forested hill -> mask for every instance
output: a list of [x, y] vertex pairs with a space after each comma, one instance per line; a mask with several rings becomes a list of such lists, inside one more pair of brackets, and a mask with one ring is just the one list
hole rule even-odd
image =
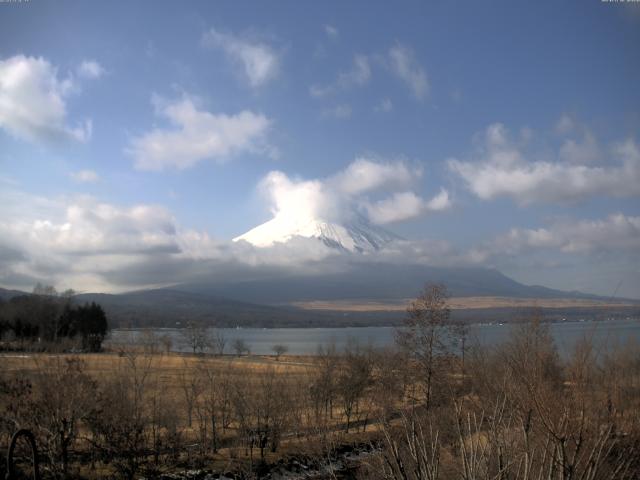
[[[279, 327], [286, 326], [307, 327], [329, 325], [339, 325], [339, 320], [342, 314], [305, 311], [295, 308], [279, 307], [249, 303], [220, 297], [169, 289], [155, 289], [119, 294], [82, 294], [75, 296], [79, 302], [95, 301], [104, 307], [114, 325], [125, 327], [179, 327], [191, 322], [228, 327], [242, 326], [265, 327]], [[367, 316], [357, 319], [357, 323], [378, 322], [386, 316], [378, 314]]]

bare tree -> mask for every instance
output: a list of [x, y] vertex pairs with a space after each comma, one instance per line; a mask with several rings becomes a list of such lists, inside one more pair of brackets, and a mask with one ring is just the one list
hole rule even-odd
[[149, 427], [151, 420], [146, 402], [148, 385], [152, 368], [153, 356], [147, 355], [139, 357], [130, 351], [122, 357], [121, 367], [111, 378], [107, 379], [98, 391], [91, 414], [87, 418], [87, 426], [91, 434], [88, 438], [94, 449], [105, 461], [112, 463], [122, 477], [132, 480], [146, 461]]
[[273, 369], [269, 368], [254, 381], [245, 377], [236, 378], [234, 384], [234, 408], [244, 442], [250, 456], [254, 448], [258, 448], [261, 460], [264, 460], [266, 450], [269, 446], [274, 453], [279, 445], [281, 437], [290, 421], [289, 414], [292, 408], [292, 390], [286, 380]]
[[279, 361], [280, 357], [281, 356], [285, 354], [288, 350], [288, 346], [281, 344], [275, 344], [277, 345], [273, 345], [272, 349], [276, 356], [276, 361]]
[[85, 374], [85, 363], [78, 358], [73, 357], [69, 358], [53, 357], [37, 363], [38, 370], [33, 379], [33, 395], [28, 399], [30, 414], [29, 423], [33, 422], [37, 434], [41, 440], [56, 472], [64, 476], [68, 473], [69, 457], [69, 452], [78, 435], [80, 427], [80, 422], [84, 420], [92, 408], [93, 402], [92, 392], [96, 387], [96, 383]]
[[559, 359], [547, 324], [543, 323], [540, 311], [534, 311], [528, 321], [514, 327], [507, 342], [494, 348], [476, 348], [471, 355], [471, 381], [474, 394], [454, 400], [456, 421], [451, 422], [458, 426], [458, 448], [464, 479], [514, 479], [523, 480], [542, 479], [549, 480], [634, 478], [635, 472], [630, 470], [637, 455], [638, 435], [630, 433], [637, 430], [637, 422], [624, 415], [607, 399], [612, 389], [598, 383], [598, 376], [607, 363], [596, 359], [594, 346], [586, 339], [578, 343], [571, 357], [565, 364]]
[[244, 339], [240, 338], [233, 340], [232, 346], [237, 356], [241, 356], [246, 352], [248, 355], [250, 351], [248, 344], [245, 341]]
[[138, 338], [138, 342], [142, 345], [144, 351], [148, 354], [157, 354], [159, 349], [160, 340], [151, 328], [143, 330]]
[[213, 337], [213, 343], [214, 353], [217, 355], [224, 355], [225, 348], [227, 343], [227, 340], [222, 331], [216, 329], [215, 333]]
[[328, 419], [332, 417], [333, 406], [336, 395], [336, 386], [338, 366], [338, 357], [334, 343], [326, 347], [319, 346], [316, 357], [317, 367], [311, 374], [310, 396], [313, 402], [315, 417], [315, 422], [319, 428], [324, 430]]
[[182, 391], [186, 409], [187, 417], [187, 424], [190, 429], [192, 426], [193, 414], [194, 408], [202, 391], [201, 378], [193, 372], [186, 359], [184, 361], [184, 367], [180, 374], [180, 387]]
[[[219, 369], [207, 362], [199, 362], [196, 368], [196, 374], [198, 377], [201, 390], [200, 401], [197, 406], [200, 423], [201, 444], [204, 446], [210, 445], [212, 452], [217, 452], [220, 436], [228, 424], [230, 399], [229, 401], [229, 376], [228, 374], [230, 367]], [[211, 440], [210, 443], [208, 436], [209, 432]]]
[[375, 380], [372, 384], [372, 392], [373, 399], [379, 411], [379, 415], [382, 422], [386, 421], [396, 413], [404, 399], [406, 390], [411, 380], [410, 375], [410, 370], [407, 366], [407, 356], [405, 352], [398, 349], [389, 348], [375, 351], [373, 357], [375, 376]]
[[192, 350], [193, 354], [202, 353], [208, 348], [211, 343], [206, 327], [195, 322], [188, 322], [186, 326], [181, 332], [186, 345]]
[[422, 292], [410, 305], [407, 310], [404, 326], [396, 331], [396, 342], [409, 353], [414, 360], [418, 363], [420, 372], [417, 380], [423, 385], [425, 404], [428, 409], [432, 402], [434, 381], [438, 380], [437, 357], [451, 351], [452, 330], [453, 324], [450, 320], [450, 310], [448, 304], [448, 295], [446, 287], [440, 284], [426, 284]]
[[349, 345], [345, 351], [343, 368], [338, 372], [337, 389], [342, 402], [343, 412], [346, 418], [345, 430], [348, 432], [350, 428], [352, 420], [357, 419], [361, 412], [360, 403], [364, 395], [372, 380], [372, 359], [368, 352], [363, 350], [358, 346]]
[[440, 459], [442, 447], [438, 430], [434, 427], [433, 423], [417, 417], [414, 412], [408, 415], [400, 414], [400, 425], [395, 428], [385, 422], [382, 427], [383, 441], [382, 459], [378, 469], [382, 473], [382, 477], [386, 479], [419, 480], [437, 480], [440, 476], [441, 470]]

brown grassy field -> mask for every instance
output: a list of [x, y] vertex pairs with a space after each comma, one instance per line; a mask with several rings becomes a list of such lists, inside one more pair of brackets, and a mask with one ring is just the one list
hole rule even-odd
[[[0, 363], [2, 374], [27, 378], [32, 375], [40, 374], [44, 371], [53, 370], [68, 360], [80, 359], [83, 364], [83, 372], [100, 383], [121, 376], [131, 375], [133, 365], [143, 373], [148, 383], [148, 395], [152, 396], [157, 393], [176, 402], [184, 414], [183, 402], [185, 383], [202, 371], [210, 371], [244, 379], [251, 383], [256, 383], [266, 375], [273, 374], [291, 384], [300, 383], [307, 384], [318, 371], [317, 357], [309, 356], [282, 355], [279, 359], [269, 355], [254, 355], [244, 356], [228, 355], [220, 356], [174, 353], [150, 353], [130, 351], [124, 354], [120, 352], [109, 352], [88, 354], [14, 353], [0, 354]], [[335, 406], [332, 423], [339, 424], [342, 420], [341, 412]], [[194, 421], [193, 431], [198, 427]]]
[[3, 372], [26, 376], [41, 372], [45, 369], [51, 369], [60, 362], [76, 358], [80, 358], [84, 365], [84, 372], [99, 382], [131, 371], [133, 361], [138, 368], [144, 371], [145, 376], [152, 380], [151, 385], [165, 396], [180, 403], [184, 383], [199, 370], [205, 369], [218, 372], [231, 372], [235, 375], [253, 379], [257, 378], [269, 371], [291, 380], [307, 378], [315, 366], [313, 357], [282, 356], [278, 362], [273, 356], [218, 356], [182, 354], [175, 353], [165, 354], [128, 353], [107, 352], [98, 354], [83, 354], [79, 356], [74, 354], [27, 353], [13, 354], [0, 354], [0, 360]]
[[[286, 395], [298, 399], [295, 410], [276, 414], [299, 418], [296, 428], [307, 431], [313, 427], [311, 407], [305, 395], [304, 391], [318, 368], [315, 357], [281, 356], [278, 361], [274, 356], [218, 356], [134, 352], [130, 351], [75, 355], [71, 354], [25, 353], [0, 354], [0, 369], [4, 378], [34, 378], [49, 371], [53, 377], [68, 361], [80, 359], [83, 372], [95, 381], [98, 386], [124, 379], [144, 378], [144, 415], [151, 419], [154, 415], [153, 408], [157, 401], [174, 416], [183, 451], [181, 455], [182, 461], [188, 461], [191, 456], [190, 449], [202, 456], [200, 448], [204, 411], [207, 392], [199, 376], [206, 370], [229, 382], [224, 395], [234, 396], [234, 388], [240, 385], [249, 386], [244, 395], [257, 397], [247, 401], [256, 402], [251, 408], [261, 408], [260, 404], [268, 397], [277, 398], [285, 393], [276, 389], [265, 396], [264, 379], [274, 374], [278, 386], [292, 389]], [[248, 450], [245, 443], [238, 439], [244, 426], [234, 419], [218, 437], [219, 447], [215, 453], [206, 450], [207, 466], [221, 471], [242, 469], [250, 461], [256, 461], [260, 447]], [[286, 455], [315, 451], [321, 443], [310, 441], [314, 435], [299, 436], [288, 433], [280, 439], [278, 452], [267, 450], [264, 455], [266, 462], [274, 462]], [[331, 419], [324, 427], [337, 432], [341, 439], [346, 435], [352, 441], [365, 438], [375, 427], [364, 433], [357, 428], [347, 433], [342, 432], [344, 419], [343, 413], [338, 405], [332, 405]], [[99, 463], [97, 471], [81, 467], [82, 474], [90, 478], [114, 474], [113, 466]], [[189, 422], [187, 395], [194, 393], [196, 388], [200, 399], [195, 401]], [[89, 444], [77, 441], [73, 450], [81, 453]], [[79, 430], [78, 438], [91, 438], [89, 431], [84, 427]], [[192, 381], [198, 379], [200, 387], [192, 387]], [[271, 414], [281, 407], [271, 404]]]
[[[449, 300], [449, 307], [454, 310], [502, 308], [594, 308], [617, 307], [630, 307], [635, 305], [628, 302], [620, 301], [604, 301], [585, 299], [574, 299], [570, 298], [548, 299], [502, 297], [454, 297]], [[413, 299], [406, 299], [381, 301], [377, 300], [364, 300], [358, 301], [344, 300], [293, 302], [294, 306], [308, 310], [321, 310], [362, 312], [387, 311], [405, 311]]]
[[[233, 366], [255, 372], [260, 372], [271, 367], [280, 373], [298, 373], [314, 365], [313, 358], [308, 356], [282, 356], [278, 362], [273, 356], [244, 356], [240, 357], [229, 355], [215, 357], [211, 356], [183, 354], [178, 353], [145, 355], [141, 353], [139, 357], [151, 358], [151, 367], [156, 373], [160, 372], [169, 378], [185, 371], [190, 371], [198, 364], [204, 364], [213, 368], [225, 368]], [[54, 358], [64, 359], [78, 357], [78, 355], [71, 354], [27, 353], [9, 353], [0, 355], [3, 371], [37, 371], [43, 360]], [[100, 376], [117, 370], [124, 363], [124, 356], [117, 352], [104, 352], [106, 353], [82, 354], [80, 358], [86, 363], [87, 373], [96, 376]]]
[[[470, 350], [465, 358], [448, 355], [412, 357], [402, 350], [351, 349], [320, 352], [315, 356], [226, 356], [162, 354], [155, 346], [97, 354], [12, 353], [0, 355], [0, 410], [8, 421], [0, 423], [0, 447], [5, 447], [15, 428], [31, 428], [48, 456], [46, 462], [51, 472], [62, 477], [69, 471], [83, 478], [157, 478], [163, 473], [203, 467], [218, 472], [251, 473], [244, 478], [261, 478], [252, 470], [264, 464], [273, 469], [292, 458], [330, 465], [329, 456], [346, 445], [366, 445], [372, 455], [358, 464], [363, 479], [404, 478], [400, 471], [406, 465], [443, 469], [440, 479], [457, 477], [470, 458], [479, 458], [476, 473], [466, 478], [494, 479], [507, 460], [514, 480], [531, 479], [516, 468], [526, 457], [536, 460], [530, 465], [543, 473], [557, 465], [578, 471], [589, 471], [595, 465], [607, 474], [584, 479], [635, 479], [640, 472], [640, 365], [637, 346], [632, 345], [604, 354], [586, 338], [565, 361], [557, 355], [547, 325], [536, 321], [518, 326], [504, 345]], [[66, 434], [71, 463], [66, 469], [61, 440]]]

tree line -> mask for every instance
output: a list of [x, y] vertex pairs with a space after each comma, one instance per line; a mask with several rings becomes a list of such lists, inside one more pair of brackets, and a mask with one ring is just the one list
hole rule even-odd
[[49, 348], [59, 348], [61, 344], [69, 348], [77, 348], [85, 351], [96, 352], [101, 350], [102, 343], [109, 329], [107, 317], [102, 307], [96, 303], [74, 304], [75, 291], [69, 290], [59, 294], [54, 287], [37, 284], [32, 294], [15, 296], [4, 302], [0, 301], [0, 337], [5, 347], [17, 346], [21, 348], [33, 347], [42, 349]]

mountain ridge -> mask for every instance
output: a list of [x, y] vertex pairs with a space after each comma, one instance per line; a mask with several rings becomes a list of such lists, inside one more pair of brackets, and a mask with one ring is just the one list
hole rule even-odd
[[[253, 327], [257, 328], [292, 327], [386, 326], [400, 324], [404, 315], [403, 309], [358, 311], [334, 310], [310, 310], [290, 305], [264, 305], [222, 297], [213, 293], [200, 293], [183, 290], [185, 286], [177, 285], [162, 289], [140, 290], [118, 294], [98, 293], [82, 293], [75, 296], [76, 301], [81, 303], [95, 301], [103, 306], [113, 327], [183, 327], [189, 321], [223, 327]], [[519, 319], [527, 309], [512, 307], [473, 307], [451, 311], [453, 318], [468, 322], [507, 321]], [[598, 307], [592, 308], [570, 307], [566, 308], [543, 308], [549, 319], [601, 317], [605, 309]], [[634, 301], [633, 305], [606, 308], [607, 315], [637, 315], [640, 311], [640, 301]], [[28, 294], [21, 291], [0, 289], [0, 298]], [[604, 297], [590, 296], [588, 298], [598, 298], [604, 301]]]
[[446, 285], [451, 295], [459, 297], [482, 296], [498, 296], [532, 298], [575, 298], [606, 299], [597, 295], [567, 292], [540, 286], [527, 286], [515, 281], [497, 270], [478, 267], [436, 267], [417, 265], [399, 265], [377, 262], [364, 262], [349, 265], [348, 271], [326, 274], [306, 275], [293, 273], [257, 279], [232, 281], [226, 279], [202, 278], [197, 282], [181, 284], [175, 287], [185, 291], [214, 295], [261, 304], [280, 305], [298, 301], [391, 298], [415, 298], [425, 283], [442, 283]]

